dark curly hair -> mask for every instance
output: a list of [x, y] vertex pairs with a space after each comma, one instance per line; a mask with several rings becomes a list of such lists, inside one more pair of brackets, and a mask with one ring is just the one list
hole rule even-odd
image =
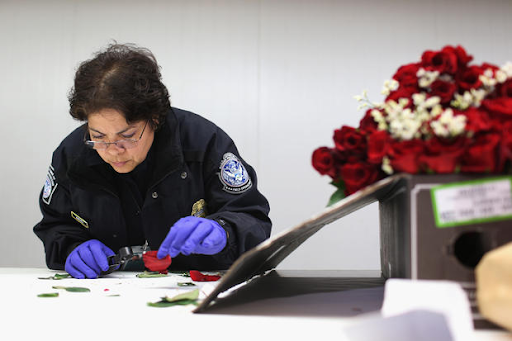
[[104, 109], [113, 109], [121, 112], [129, 123], [145, 120], [149, 122], [155, 130], [165, 122], [165, 118], [170, 108], [169, 92], [161, 80], [160, 69], [153, 54], [147, 49], [130, 44], [119, 44], [115, 43], [110, 45], [103, 51], [97, 52], [93, 58], [80, 64], [75, 74], [74, 85], [69, 93], [70, 113], [72, 117], [80, 121], [87, 121], [89, 115]]

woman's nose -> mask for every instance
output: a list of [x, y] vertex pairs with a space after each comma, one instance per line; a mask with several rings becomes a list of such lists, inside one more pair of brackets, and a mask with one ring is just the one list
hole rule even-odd
[[124, 149], [120, 147], [115, 143], [110, 143], [107, 147], [106, 151], [110, 154], [113, 155], [117, 155], [123, 152], [124, 150]]

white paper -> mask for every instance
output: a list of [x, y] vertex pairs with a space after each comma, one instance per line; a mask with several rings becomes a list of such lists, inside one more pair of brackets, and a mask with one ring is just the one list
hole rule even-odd
[[384, 317], [393, 316], [416, 310], [425, 310], [444, 314], [453, 337], [454, 341], [468, 341], [473, 339], [474, 334], [472, 316], [470, 304], [466, 294], [462, 288], [458, 283], [449, 281], [421, 280], [399, 279], [387, 279], [385, 286], [384, 301], [381, 312]]

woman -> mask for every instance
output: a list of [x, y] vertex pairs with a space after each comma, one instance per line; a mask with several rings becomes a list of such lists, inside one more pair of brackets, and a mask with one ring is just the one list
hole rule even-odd
[[34, 228], [34, 232], [44, 243], [47, 266], [52, 269], [64, 269], [75, 278], [96, 278], [109, 268], [108, 257], [114, 255], [114, 251], [127, 246], [158, 250], [157, 258], [161, 259], [169, 255], [172, 259], [171, 269], [221, 270], [227, 268], [243, 253], [269, 237], [271, 229], [268, 202], [258, 190], [255, 171], [240, 156], [234, 143], [226, 133], [209, 121], [195, 114], [171, 107], [167, 90], [161, 81], [161, 75], [155, 59], [149, 50], [129, 45], [113, 44], [79, 66], [69, 98], [71, 116], [85, 123], [66, 137], [55, 151], [45, 184], [39, 198], [43, 218]]

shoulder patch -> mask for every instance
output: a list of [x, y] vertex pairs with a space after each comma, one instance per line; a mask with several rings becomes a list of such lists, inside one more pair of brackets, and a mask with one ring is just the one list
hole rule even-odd
[[246, 170], [242, 163], [234, 154], [230, 153], [225, 153], [221, 161], [220, 166], [219, 178], [223, 186], [223, 190], [230, 193], [236, 194], [240, 194], [246, 191], [252, 187], [252, 182], [249, 175]]
[[50, 165], [49, 167], [47, 176], [44, 185], [42, 196], [42, 200], [48, 205], [50, 204], [53, 194], [55, 191], [58, 185], [56, 182], [56, 179], [54, 174], [54, 170], [53, 166]]

